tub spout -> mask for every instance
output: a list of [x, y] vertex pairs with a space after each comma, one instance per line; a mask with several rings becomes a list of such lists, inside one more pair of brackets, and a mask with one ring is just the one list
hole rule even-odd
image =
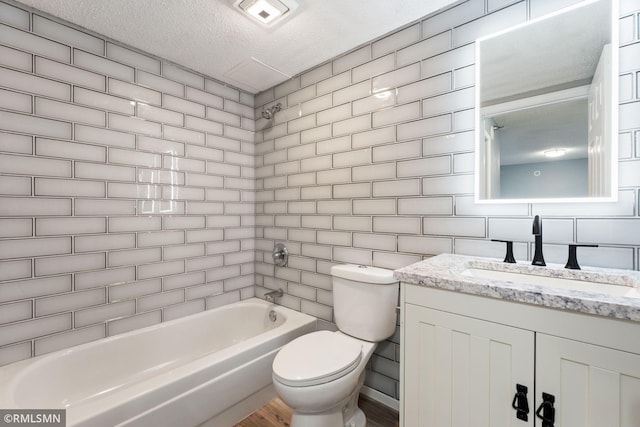
[[275, 302], [275, 298], [279, 298], [283, 296], [283, 290], [281, 289], [277, 289], [279, 290], [275, 290], [268, 292], [267, 291], [264, 295], [265, 299], [270, 302]]

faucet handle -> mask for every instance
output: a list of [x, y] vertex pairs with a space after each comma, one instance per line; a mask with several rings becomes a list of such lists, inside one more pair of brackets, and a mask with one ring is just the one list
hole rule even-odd
[[577, 258], [577, 247], [598, 247], [598, 244], [569, 244], [568, 260], [564, 268], [570, 269], [574, 269], [578, 270], [581, 269], [578, 263]]
[[272, 258], [276, 266], [286, 267], [288, 262], [289, 253], [284, 243], [277, 243], [274, 248], [272, 255]]
[[490, 240], [494, 242], [499, 242], [506, 243], [506, 253], [505, 258], [503, 262], [508, 263], [516, 263], [513, 252], [513, 241], [494, 239]]

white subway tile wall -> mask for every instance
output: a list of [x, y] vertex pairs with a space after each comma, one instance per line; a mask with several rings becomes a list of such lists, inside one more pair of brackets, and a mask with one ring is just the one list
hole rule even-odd
[[[531, 258], [530, 223], [533, 214], [545, 216], [548, 259], [564, 263], [564, 241], [600, 242], [601, 248], [584, 248], [581, 264], [638, 270], [640, 263], [640, 180], [640, 0], [620, 0], [620, 202], [600, 205], [474, 205], [473, 200], [474, 38], [511, 26], [550, 12], [571, 2], [532, 0], [493, 2], [470, 0], [420, 20], [255, 96], [9, 1], [0, 2], [0, 365], [198, 312], [281, 287], [286, 291], [281, 304], [333, 322], [330, 265], [345, 262], [396, 268], [442, 252], [501, 257], [504, 247], [489, 238], [515, 238], [514, 252], [519, 260]], [[393, 398], [398, 398], [399, 332], [377, 348], [365, 384]], [[285, 241], [291, 254], [287, 268], [274, 268], [270, 254], [275, 241]], [[279, 102], [285, 107], [270, 121], [260, 118], [260, 111]]]
[[254, 176], [254, 96], [177, 66], [121, 45], [14, 2], [0, 2], [0, 365], [190, 314], [254, 295]]
[[[637, 270], [640, 266], [640, 225], [639, 212], [640, 158], [640, 0], [621, 0], [620, 100], [621, 145], [619, 202], [607, 204], [534, 204], [478, 205], [473, 203], [474, 176], [474, 39], [525, 21], [527, 9], [538, 17], [574, 2], [553, 2], [540, 0], [489, 2], [470, 0], [430, 16], [320, 66], [256, 96], [256, 118], [263, 109], [281, 101], [284, 109], [272, 121], [256, 120], [256, 221], [257, 227], [256, 294], [261, 295], [269, 289], [283, 288], [286, 294], [280, 303], [333, 322], [329, 267], [335, 263], [357, 263], [393, 269], [444, 252], [503, 258], [505, 245], [488, 240], [492, 238], [513, 238], [515, 256], [521, 260], [532, 259], [531, 219], [536, 213], [543, 216], [549, 262], [566, 262], [566, 242], [599, 242], [601, 247], [581, 250], [581, 264]], [[376, 349], [365, 384], [397, 400], [398, 396], [399, 333]], [[275, 241], [284, 241], [291, 255], [288, 268], [273, 268], [271, 250]]]

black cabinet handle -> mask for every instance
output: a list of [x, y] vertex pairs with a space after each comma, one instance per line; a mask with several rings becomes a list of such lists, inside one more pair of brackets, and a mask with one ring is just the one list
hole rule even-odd
[[554, 406], [555, 400], [555, 396], [542, 392], [542, 397], [543, 401], [539, 407], [536, 412], [536, 416], [542, 420], [542, 427], [554, 427], [555, 417], [555, 410]]
[[517, 418], [524, 421], [528, 421], [529, 407], [527, 395], [528, 387], [518, 384], [516, 386], [516, 393], [514, 396], [512, 403], [512, 408], [516, 410], [516, 414]]

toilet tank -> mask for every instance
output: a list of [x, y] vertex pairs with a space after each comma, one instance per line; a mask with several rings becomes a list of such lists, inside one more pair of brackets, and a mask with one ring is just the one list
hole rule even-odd
[[381, 342], [395, 333], [397, 316], [396, 307], [398, 303], [399, 282], [393, 278], [393, 271], [381, 268], [353, 265], [336, 265], [331, 268], [333, 291], [334, 314], [337, 326], [342, 332], [360, 339], [373, 342]]

